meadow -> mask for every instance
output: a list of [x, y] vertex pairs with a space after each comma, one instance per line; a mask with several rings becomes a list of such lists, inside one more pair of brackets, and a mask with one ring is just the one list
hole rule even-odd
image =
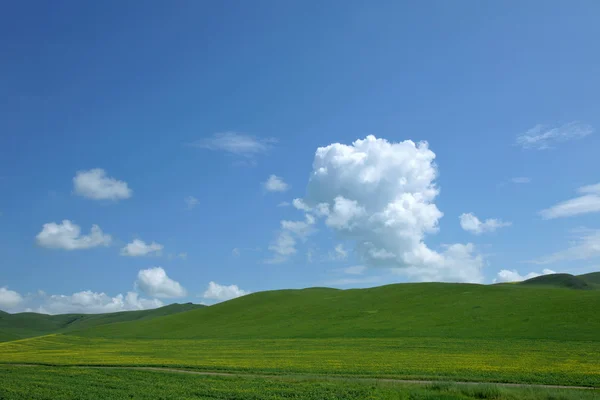
[[129, 399], [203, 399], [252, 400], [261, 399], [274, 400], [281, 399], [332, 400], [344, 399], [419, 400], [458, 400], [481, 399], [516, 400], [589, 400], [600, 398], [600, 392], [593, 390], [572, 390], [518, 387], [501, 387], [493, 385], [457, 385], [446, 383], [424, 385], [395, 384], [374, 382], [362, 383], [347, 381], [290, 378], [280, 379], [202, 376], [150, 371], [120, 370], [104, 370], [88, 368], [64, 368], [0, 366], [0, 399], [23, 400], [108, 399], [112, 400]]
[[69, 335], [52, 335], [10, 342], [0, 343], [0, 363], [27, 363], [51, 365], [159, 366], [163, 366], [211, 371], [230, 371], [248, 373], [394, 377], [405, 379], [418, 379], [493, 382], [513, 382], [564, 385], [576, 385], [600, 387], [600, 343], [579, 341], [523, 340], [450, 339], [442, 338], [334, 339], [181, 340], [177, 339], [149, 340], [131, 340], [88, 338]]

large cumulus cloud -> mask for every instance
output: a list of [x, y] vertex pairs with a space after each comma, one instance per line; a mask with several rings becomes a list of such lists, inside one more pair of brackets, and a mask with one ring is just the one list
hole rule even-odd
[[443, 215], [434, 202], [439, 193], [435, 180], [437, 176], [434, 152], [430, 150], [427, 142], [416, 143], [409, 140], [395, 143], [368, 135], [364, 140], [357, 140], [350, 145], [335, 143], [317, 149], [305, 198], [294, 203], [298, 209], [322, 218], [327, 226], [342, 238], [354, 242], [356, 252], [366, 266], [389, 268], [414, 280], [428, 281], [433, 280], [471, 282], [482, 282], [481, 270], [483, 261], [476, 253], [473, 244], [447, 244], [440, 252], [430, 248], [425, 243], [426, 236], [438, 232], [438, 222]]

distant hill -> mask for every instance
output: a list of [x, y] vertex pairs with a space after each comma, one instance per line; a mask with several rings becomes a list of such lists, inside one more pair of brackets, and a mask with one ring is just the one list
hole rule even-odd
[[0, 341], [6, 341], [54, 333], [58, 333], [67, 332], [78, 329], [84, 329], [119, 322], [149, 320], [155, 318], [197, 309], [204, 306], [188, 303], [186, 304], [174, 304], [150, 310], [129, 311], [101, 314], [71, 314], [51, 315], [35, 313], [23, 313], [11, 314], [0, 311]]
[[[109, 324], [72, 332], [68, 334], [91, 337], [140, 339], [145, 338], [193, 339], [212, 338], [328, 338], [358, 337], [365, 338], [426, 337], [510, 339], [515, 338], [545, 339], [600, 340], [600, 319], [597, 314], [600, 307], [600, 290], [575, 290], [547, 285], [538, 285], [534, 284], [487, 285], [437, 283], [397, 284], [365, 289], [342, 290], [319, 288], [259, 292], [201, 309], [147, 320]], [[568, 284], [574, 280], [563, 280], [561, 284]]]
[[600, 285], [600, 272], [595, 272], [591, 273], [580, 275], [578, 277], [583, 279], [588, 282], [591, 283], [595, 284]]
[[532, 285], [556, 287], [574, 289], [594, 289], [597, 287], [583, 276], [576, 276], [564, 273], [555, 274], [543, 275], [520, 282], [520, 285]]

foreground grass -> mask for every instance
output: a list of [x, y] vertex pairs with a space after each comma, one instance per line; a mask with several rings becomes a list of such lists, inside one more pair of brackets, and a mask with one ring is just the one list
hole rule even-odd
[[600, 399], [599, 391], [526, 388], [503, 388], [491, 385], [475, 385], [471, 386], [447, 384], [440, 384], [423, 386], [411, 385], [360, 383], [344, 381], [310, 380], [289, 378], [279, 379], [199, 376], [151, 371], [115, 370], [100, 370], [91, 368], [17, 367], [0, 366], [0, 399], [6, 400], [69, 399], [208, 399], [309, 399], [406, 399], [414, 400], [425, 399], [464, 400], [468, 399], [531, 400], [572, 400]]
[[423, 338], [376, 339], [279, 339], [257, 340], [128, 340], [85, 338], [68, 335], [51, 335], [43, 337], [0, 343], [0, 363], [30, 363], [56, 365], [162, 366], [204, 370], [275, 374], [335, 375], [393, 377], [404, 379], [420, 379], [488, 382], [507, 382], [600, 387], [600, 342], [576, 342], [532, 340], [495, 340]]

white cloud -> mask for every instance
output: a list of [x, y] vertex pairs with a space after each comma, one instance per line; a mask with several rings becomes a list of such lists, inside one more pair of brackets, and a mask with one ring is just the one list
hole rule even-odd
[[515, 177], [511, 179], [511, 182], [517, 184], [526, 184], [531, 182], [531, 179], [527, 177]]
[[540, 211], [540, 215], [545, 219], [552, 219], [556, 218], [567, 217], [589, 213], [600, 212], [600, 183], [592, 185], [589, 185], [581, 187], [576, 190], [583, 196], [576, 197], [559, 203], [549, 208]]
[[220, 301], [224, 301], [228, 300], [249, 294], [250, 292], [242, 290], [236, 285], [228, 285], [230, 286], [221, 285], [211, 281], [207, 289], [204, 293], [202, 298], [215, 300]]
[[352, 267], [348, 267], [343, 270], [344, 273], [352, 275], [361, 275], [365, 272], [367, 268], [364, 266], [350, 266]]
[[186, 202], [187, 209], [192, 209], [198, 205], [199, 204], [199, 200], [193, 196], [188, 196], [184, 198], [185, 204]]
[[543, 269], [542, 273], [531, 272], [523, 276], [519, 274], [516, 270], [502, 270], [498, 272], [497, 277], [493, 281], [493, 283], [508, 282], [518, 282], [534, 278], [542, 275], [555, 274], [556, 272], [552, 270], [548, 269]]
[[10, 290], [6, 287], [0, 287], [0, 309], [5, 310], [10, 310], [16, 307], [23, 302], [23, 298], [18, 292]]
[[583, 138], [593, 133], [594, 129], [590, 125], [581, 123], [574, 121], [558, 127], [548, 127], [538, 124], [523, 134], [518, 136], [516, 140], [516, 144], [524, 148], [541, 150], [551, 148], [560, 143]]
[[270, 251], [274, 253], [272, 257], [266, 260], [267, 263], [275, 264], [285, 262], [291, 256], [297, 252], [296, 247], [297, 239], [305, 240], [307, 236], [314, 232], [315, 218], [309, 214], [305, 214], [305, 221], [292, 221], [284, 220], [280, 221], [281, 227], [274, 242], [268, 247]]
[[270, 251], [274, 253], [272, 257], [266, 260], [265, 262], [273, 264], [281, 263], [287, 261], [289, 257], [297, 252], [296, 247], [296, 241], [289, 231], [281, 230], [278, 234], [274, 242], [269, 245], [268, 248]]
[[335, 246], [333, 253], [330, 253], [329, 258], [331, 260], [345, 260], [347, 257], [347, 252], [344, 248], [342, 244], [339, 244]]
[[41, 246], [48, 248], [71, 250], [84, 249], [100, 246], [108, 246], [112, 240], [111, 236], [103, 233], [99, 226], [93, 224], [89, 235], [81, 235], [81, 231], [80, 227], [68, 220], [64, 220], [59, 224], [53, 222], [44, 224], [41, 232], [36, 237], [37, 243]]
[[187, 294], [186, 290], [177, 282], [168, 277], [164, 269], [160, 267], [156, 267], [138, 271], [138, 277], [135, 285], [146, 294], [153, 297], [164, 298], [169, 298], [182, 297]]
[[282, 178], [275, 175], [270, 175], [267, 181], [263, 183], [264, 188], [268, 191], [271, 192], [283, 192], [288, 190], [289, 186]]
[[215, 133], [211, 138], [207, 138], [199, 140], [191, 144], [192, 146], [217, 151], [224, 151], [238, 156], [251, 157], [267, 152], [277, 140], [273, 138], [262, 139], [240, 133], [232, 132]]
[[142, 298], [135, 292], [129, 292], [124, 296], [121, 294], [112, 297], [102, 292], [93, 292], [88, 290], [75, 293], [71, 295], [54, 295], [48, 296], [42, 293], [43, 299], [41, 304], [36, 311], [48, 314], [83, 313], [95, 314], [96, 313], [108, 313], [122, 311], [127, 311], [149, 309], [156, 308], [164, 305], [160, 300]]
[[75, 193], [84, 197], [96, 200], [113, 200], [126, 199], [131, 197], [133, 193], [126, 182], [122, 181], [106, 176], [106, 173], [103, 169], [97, 168], [86, 171], [78, 171], [73, 179]]
[[393, 268], [396, 273], [401, 273], [417, 280], [437, 280], [471, 282], [481, 282], [483, 278], [481, 272], [483, 261], [471, 244], [450, 244], [441, 253], [427, 247], [424, 241], [426, 235], [437, 232], [439, 219], [443, 216], [434, 203], [438, 190], [434, 182], [437, 175], [435, 156], [425, 141], [417, 144], [409, 140], [395, 143], [369, 136], [350, 145], [336, 143], [317, 149], [313, 164], [313, 170], [308, 184], [306, 197], [302, 199], [303, 209], [325, 218], [325, 223], [342, 238], [352, 241], [356, 244], [355, 252], [362, 259], [364, 266]]
[[133, 241], [121, 249], [121, 255], [126, 256], [130, 256], [134, 257], [145, 256], [153, 253], [157, 255], [161, 252], [164, 246], [155, 242], [147, 244], [142, 240], [138, 239], [134, 239]]
[[511, 226], [513, 224], [510, 222], [504, 222], [498, 219], [487, 219], [483, 222], [478, 219], [473, 213], [464, 213], [459, 216], [461, 226], [464, 230], [477, 235], [488, 232], [493, 232], [499, 228]]
[[592, 259], [590, 258], [600, 257], [600, 230], [595, 230], [582, 229], [574, 231], [576, 239], [571, 242], [569, 247], [565, 249], [529, 262], [536, 264], [549, 264], [561, 261], [570, 261]]

